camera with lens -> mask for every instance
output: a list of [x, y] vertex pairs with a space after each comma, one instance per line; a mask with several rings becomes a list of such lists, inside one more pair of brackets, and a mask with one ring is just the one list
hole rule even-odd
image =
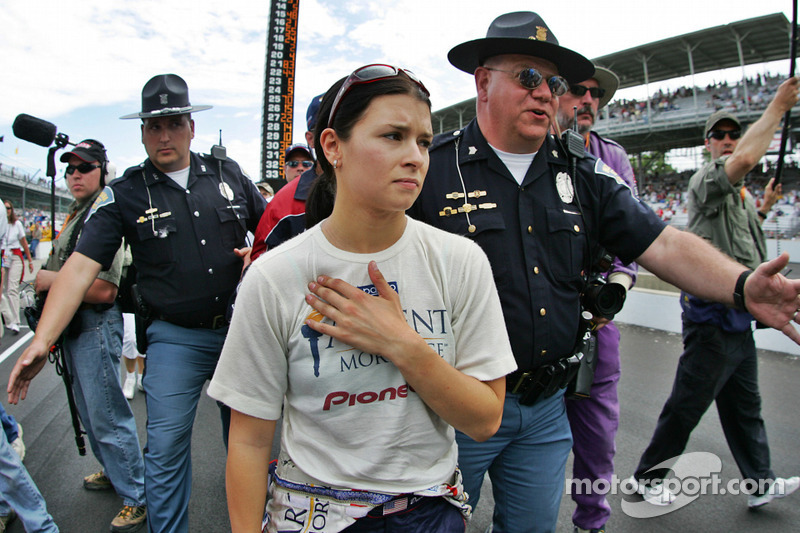
[[593, 316], [611, 319], [622, 309], [627, 293], [626, 287], [618, 283], [609, 283], [602, 275], [610, 269], [614, 257], [600, 246], [595, 251], [590, 274], [585, 288], [581, 296], [581, 303], [584, 309], [591, 312]]

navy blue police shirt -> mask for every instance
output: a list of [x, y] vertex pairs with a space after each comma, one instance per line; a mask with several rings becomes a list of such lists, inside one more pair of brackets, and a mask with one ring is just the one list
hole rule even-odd
[[[570, 179], [567, 158], [551, 136], [547, 138], [535, 157], [521, 185], [517, 183], [487, 142], [474, 119], [465, 129], [437, 136], [430, 149], [430, 165], [421, 194], [407, 214], [439, 228], [474, 239], [489, 256], [513, 351], [520, 371], [527, 371], [570, 355], [576, 344], [580, 322], [580, 293], [583, 288], [582, 270], [586, 267], [586, 253], [599, 243], [627, 264], [641, 255], [663, 230], [664, 224], [647, 205], [639, 201], [612, 169], [593, 156], [578, 160], [576, 192]], [[577, 202], [579, 197], [583, 212], [582, 218]]]
[[191, 153], [190, 172], [186, 190], [156, 168], [150, 160], [129, 169], [105, 188], [92, 206], [76, 251], [108, 267], [123, 238], [130, 245], [141, 295], [157, 316], [193, 317], [202, 320], [225, 314], [228, 301], [239, 280], [243, 263], [232, 250], [245, 246], [246, 231], [254, 231], [267, 203], [253, 183], [241, 170], [237, 163], [229, 159], [222, 164], [222, 180], [219, 176], [219, 162], [210, 156]]

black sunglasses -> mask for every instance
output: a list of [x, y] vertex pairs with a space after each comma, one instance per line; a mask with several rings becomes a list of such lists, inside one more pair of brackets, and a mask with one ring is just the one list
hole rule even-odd
[[87, 174], [93, 171], [94, 169], [101, 168], [102, 165], [98, 164], [86, 163], [82, 163], [79, 165], [68, 165], [66, 169], [66, 175], [72, 175], [76, 170], [83, 174]]
[[314, 166], [314, 162], [309, 160], [297, 161], [299, 160], [294, 160], [290, 161], [287, 161], [285, 164], [291, 168], [295, 168], [302, 164], [303, 168], [309, 169]]
[[727, 134], [731, 140], [738, 140], [741, 136], [741, 130], [734, 130], [730, 131], [726, 130], [713, 130], [715, 131], [710, 131], [707, 135], [708, 140], [712, 138], [721, 142]]
[[572, 94], [578, 97], [583, 97], [588, 90], [592, 98], [602, 98], [605, 94], [606, 90], [602, 88], [598, 87], [587, 87], [583, 85], [578, 84], [570, 85], [569, 90]]
[[427, 97], [431, 96], [429, 92], [418, 78], [411, 71], [385, 64], [371, 64], [359, 68], [351, 73], [342, 85], [335, 98], [332, 105], [327, 127], [332, 127], [333, 122], [341, 102], [344, 97], [354, 85], [363, 84], [399, 76], [401, 72], [403, 73], [420, 87]]
[[[521, 86], [529, 90], [533, 90], [539, 87], [545, 79], [544, 75], [534, 68], [525, 68], [518, 72], [510, 71], [488, 67], [483, 67], [488, 70], [493, 71], [505, 72], [517, 76], [517, 79]], [[568, 89], [568, 83], [562, 76], [552, 76], [546, 80], [552, 95], [557, 96], [562, 96]]]

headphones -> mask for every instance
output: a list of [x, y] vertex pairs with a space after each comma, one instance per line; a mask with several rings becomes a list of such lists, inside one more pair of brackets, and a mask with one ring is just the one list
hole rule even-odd
[[81, 142], [90, 142], [102, 149], [103, 155], [103, 160], [101, 163], [100, 187], [103, 188], [106, 184], [106, 176], [111, 175], [110, 179], [107, 181], [112, 181], [116, 176], [116, 167], [111, 163], [108, 160], [107, 152], [105, 146], [100, 142], [94, 139], [87, 139]]

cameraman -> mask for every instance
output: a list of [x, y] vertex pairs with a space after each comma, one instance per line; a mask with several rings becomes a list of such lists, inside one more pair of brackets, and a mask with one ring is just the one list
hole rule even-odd
[[[123, 254], [120, 248], [110, 269], [101, 272], [91, 286], [64, 335], [63, 346], [69, 371], [73, 379], [72, 386], [78, 411], [85, 427], [92, 451], [104, 469], [83, 479], [86, 490], [115, 490], [123, 500], [123, 507], [111, 523], [111, 531], [133, 531], [145, 523], [146, 513], [143, 461], [134, 416], [119, 383], [119, 360], [122, 344], [123, 325], [121, 313], [115, 302], [122, 269]], [[89, 209], [113, 175], [108, 176], [108, 161], [103, 144], [88, 138], [61, 156], [61, 162], [67, 162], [66, 182], [75, 200], [45, 266], [36, 276], [35, 287], [38, 294], [43, 297], [57, 277], [59, 271], [76, 246]]]

